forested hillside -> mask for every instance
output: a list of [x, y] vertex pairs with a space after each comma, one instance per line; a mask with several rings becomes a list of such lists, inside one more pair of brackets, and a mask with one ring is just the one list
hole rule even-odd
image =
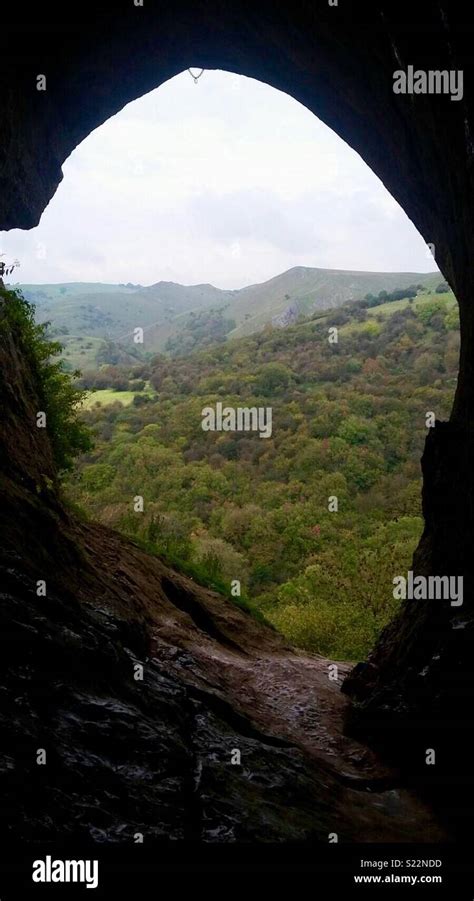
[[[88, 514], [131, 535], [196, 577], [230, 594], [232, 579], [241, 581], [243, 598], [293, 641], [307, 649], [341, 659], [355, 660], [364, 656], [395, 609], [392, 578], [407, 571], [422, 528], [420, 504], [420, 458], [427, 429], [427, 414], [447, 419], [456, 383], [459, 345], [457, 308], [450, 292], [401, 300], [365, 299], [284, 329], [268, 329], [260, 334], [173, 359], [160, 355], [147, 367], [110, 367], [89, 375], [85, 385], [108, 389], [89, 396], [84, 416], [96, 434], [96, 448], [82, 457], [67, 486], [70, 498]], [[202, 431], [202, 408], [219, 403], [234, 407], [272, 407], [272, 437], [260, 438], [256, 432]], [[144, 512], [133, 509], [136, 496], [143, 496]], [[127, 388], [128, 407], [119, 401]]]

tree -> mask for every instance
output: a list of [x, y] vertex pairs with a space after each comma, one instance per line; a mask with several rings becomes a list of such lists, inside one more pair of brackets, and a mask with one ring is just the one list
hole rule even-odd
[[0, 322], [0, 329], [13, 332], [34, 378], [39, 400], [46, 415], [46, 426], [58, 472], [63, 472], [71, 468], [74, 459], [78, 454], [90, 449], [92, 445], [89, 430], [79, 417], [80, 408], [84, 393], [75, 386], [71, 373], [65, 371], [61, 361], [53, 362], [53, 358], [61, 353], [62, 347], [60, 343], [50, 341], [46, 336], [48, 323], [36, 324], [34, 316], [34, 307], [17, 291], [9, 291], [0, 285], [0, 295], [6, 302], [3, 307], [3, 316]]
[[280, 391], [288, 386], [291, 376], [290, 370], [282, 364], [278, 363], [269, 363], [261, 367], [257, 374], [256, 389], [264, 395], [271, 395]]
[[425, 326], [430, 325], [433, 317], [439, 314], [445, 315], [447, 310], [446, 301], [439, 299], [435, 299], [424, 303], [418, 307], [417, 312], [418, 317]]
[[[4, 261], [0, 260], [0, 279], [4, 277], [12, 274], [15, 269], [20, 267], [20, 262], [16, 259], [10, 264], [5, 263]], [[4, 256], [4, 254], [0, 254], [0, 257]]]

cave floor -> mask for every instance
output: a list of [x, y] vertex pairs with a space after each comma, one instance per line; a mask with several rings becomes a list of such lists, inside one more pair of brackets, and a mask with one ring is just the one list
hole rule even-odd
[[343, 717], [348, 701], [339, 689], [344, 677], [351, 667], [348, 663], [338, 663], [338, 682], [328, 679], [328, 668], [332, 661], [292, 649], [288, 651], [243, 655], [231, 650], [219, 649], [206, 641], [170, 651], [170, 646], [157, 634], [154, 641], [153, 655], [170, 665], [185, 679], [208, 691], [218, 692], [253, 722], [260, 732], [279, 736], [301, 750], [321, 769], [348, 789], [345, 796], [347, 815], [368, 824], [375, 818], [381, 829], [379, 836], [371, 839], [380, 841], [435, 842], [447, 838], [432, 812], [414, 793], [402, 787], [399, 773], [382, 762], [370, 748], [343, 734]]
[[329, 678], [330, 660], [305, 653], [288, 645], [284, 638], [272, 629], [262, 626], [236, 606], [215, 593], [166, 568], [160, 560], [150, 557], [130, 543], [125, 554], [123, 538], [98, 525], [83, 526], [85, 543], [101, 550], [101, 578], [114, 587], [113, 597], [108, 598], [115, 611], [130, 616], [132, 597], [134, 612], [144, 616], [151, 641], [147, 656], [164, 672], [207, 696], [219, 699], [247, 720], [261, 736], [272, 736], [302, 753], [307, 764], [324, 781], [329, 795], [334, 791], [347, 818], [362, 841], [433, 842], [445, 840], [447, 836], [430, 807], [404, 786], [399, 773], [381, 761], [371, 749], [343, 733], [344, 712], [350, 702], [339, 690], [351, 664], [337, 662], [337, 682]]

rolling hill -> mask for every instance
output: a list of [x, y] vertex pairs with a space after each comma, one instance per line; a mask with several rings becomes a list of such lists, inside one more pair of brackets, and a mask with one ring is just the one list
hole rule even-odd
[[[110, 342], [120, 347], [120, 354], [135, 357], [148, 353], [163, 352], [179, 353], [183, 348], [192, 349], [208, 335], [210, 341], [242, 337], [261, 330], [268, 324], [283, 326], [295, 321], [301, 315], [308, 315], [315, 311], [332, 308], [372, 293], [422, 284], [428, 290], [433, 290], [442, 279], [440, 272], [422, 273], [366, 272], [295, 267], [264, 282], [235, 290], [223, 290], [208, 284], [188, 286], [162, 281], [150, 286], [94, 283], [32, 284], [19, 285], [25, 297], [36, 305], [38, 321], [50, 321], [59, 338], [65, 345], [64, 356], [71, 366], [83, 368], [96, 365], [110, 350]], [[136, 326], [144, 329], [144, 345], [134, 343], [133, 336]]]

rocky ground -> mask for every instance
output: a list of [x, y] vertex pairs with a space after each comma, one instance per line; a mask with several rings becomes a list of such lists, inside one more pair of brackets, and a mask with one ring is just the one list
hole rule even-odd
[[[138, 831], [151, 840], [167, 837], [216, 841], [328, 840], [329, 833], [337, 833], [339, 841], [428, 841], [443, 837], [429, 810], [399, 785], [397, 773], [384, 767], [367, 748], [341, 734], [345, 700], [339, 689], [346, 667], [339, 665], [339, 682], [328, 679], [328, 661], [294, 651], [274, 632], [217, 595], [198, 586], [102, 526], [66, 523], [83, 547], [81, 575], [74, 573], [70, 587], [38, 599], [34, 582], [24, 574], [20, 556], [3, 570], [2, 631], [4, 641], [1, 713], [4, 752], [0, 782], [4, 813], [3, 826], [9, 836], [28, 841], [73, 836], [108, 842], [132, 841]], [[46, 750], [46, 764], [37, 764], [38, 749]]]

